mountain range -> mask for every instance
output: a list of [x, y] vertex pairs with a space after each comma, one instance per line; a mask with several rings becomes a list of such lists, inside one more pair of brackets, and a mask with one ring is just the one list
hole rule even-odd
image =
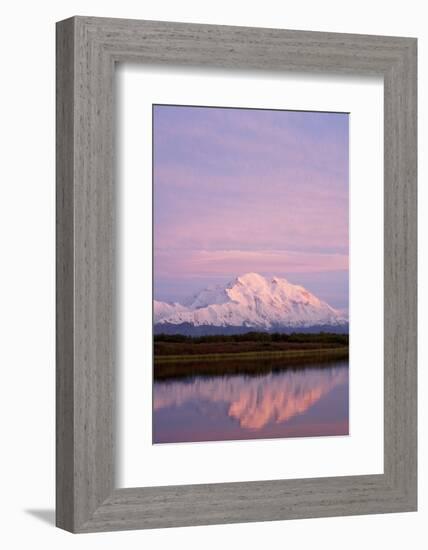
[[289, 332], [297, 331], [304, 332], [324, 331], [348, 332], [348, 320], [343, 314], [301, 286], [290, 283], [286, 279], [277, 277], [268, 278], [256, 273], [248, 273], [236, 278], [227, 285], [206, 288], [181, 303], [169, 303], [154, 300], [154, 333], [179, 333], [192, 335], [238, 333], [247, 332], [251, 330]]

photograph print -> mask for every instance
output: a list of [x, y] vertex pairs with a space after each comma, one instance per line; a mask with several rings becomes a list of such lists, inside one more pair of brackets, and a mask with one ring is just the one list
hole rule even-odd
[[155, 104], [153, 108], [153, 444], [170, 443], [349, 435], [349, 113]]

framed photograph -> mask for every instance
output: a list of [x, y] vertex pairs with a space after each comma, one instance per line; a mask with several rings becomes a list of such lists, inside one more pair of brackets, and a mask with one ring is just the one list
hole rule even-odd
[[417, 509], [416, 234], [416, 39], [84, 17], [74, 17], [57, 25], [57, 526], [72, 532], [85, 532], [412, 511]]
[[[154, 348], [153, 443], [168, 443], [349, 434], [348, 366], [348, 113], [312, 112], [168, 105], [153, 105], [154, 288]], [[300, 285], [303, 280], [309, 288], [316, 288], [332, 302], [333, 306]]]

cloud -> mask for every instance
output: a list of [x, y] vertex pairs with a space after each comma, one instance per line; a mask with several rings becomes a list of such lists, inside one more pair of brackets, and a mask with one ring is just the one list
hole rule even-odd
[[348, 256], [344, 254], [330, 254], [306, 253], [283, 250], [256, 251], [252, 250], [159, 250], [155, 251], [155, 270], [157, 277], [164, 277], [174, 273], [176, 277], [186, 277], [226, 275], [234, 275], [254, 271], [261, 273], [275, 273], [279, 275], [283, 273], [289, 273], [339, 271], [348, 269]]

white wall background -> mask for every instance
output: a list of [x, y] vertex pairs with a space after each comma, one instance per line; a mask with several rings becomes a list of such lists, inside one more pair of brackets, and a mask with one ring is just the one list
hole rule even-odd
[[[426, 250], [423, 234], [428, 228], [423, 212], [427, 207], [427, 110], [425, 98], [428, 93], [427, 53], [428, 35], [423, 1], [409, 0], [404, 4], [387, 1], [356, 0], [352, 2], [306, 0], [290, 3], [268, 0], [258, 3], [245, 0], [206, 2], [191, 0], [148, 0], [141, 2], [104, 0], [30, 1], [16, 0], [2, 6], [1, 44], [0, 129], [1, 142], [0, 217], [1, 264], [0, 273], [0, 362], [3, 375], [0, 401], [1, 441], [0, 542], [4, 548], [37, 547], [46, 550], [60, 548], [173, 548], [258, 548], [272, 545], [284, 547], [346, 549], [385, 547], [389, 549], [425, 548], [428, 516], [428, 486], [426, 469], [420, 468], [419, 513], [405, 514], [173, 529], [141, 532], [110, 533], [74, 536], [53, 528], [54, 486], [54, 92], [54, 22], [75, 14], [222, 24], [274, 27], [311, 30], [417, 36], [419, 40], [420, 215], [420, 282], [428, 277]], [[428, 375], [424, 369], [428, 356], [421, 344], [419, 385], [420, 465], [428, 461], [427, 428], [428, 405], [422, 399], [428, 388]], [[426, 310], [428, 303], [425, 287], [420, 284], [420, 338], [428, 330]]]

